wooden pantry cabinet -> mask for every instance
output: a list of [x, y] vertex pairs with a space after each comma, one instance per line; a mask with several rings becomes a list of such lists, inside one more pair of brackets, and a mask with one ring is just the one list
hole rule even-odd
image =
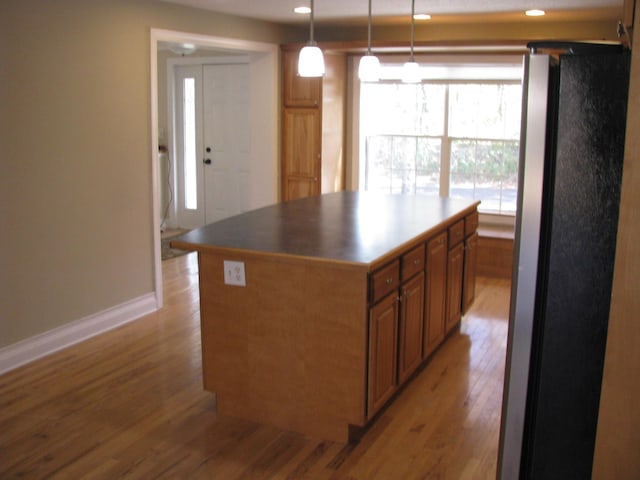
[[345, 136], [346, 80], [346, 56], [340, 53], [324, 52], [326, 73], [323, 78], [305, 78], [297, 75], [297, 63], [300, 46], [282, 46], [282, 148], [281, 171], [281, 200], [285, 201], [344, 190], [345, 172], [344, 152]]
[[316, 108], [285, 108], [283, 116], [283, 140], [282, 145], [283, 159], [282, 200], [286, 201], [320, 194], [321, 186], [319, 179], [321, 175], [321, 130], [320, 111]]

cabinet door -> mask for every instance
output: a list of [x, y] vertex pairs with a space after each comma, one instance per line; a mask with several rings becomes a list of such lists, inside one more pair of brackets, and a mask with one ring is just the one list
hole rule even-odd
[[424, 300], [424, 273], [422, 272], [404, 284], [401, 289], [400, 327], [398, 383], [401, 384], [412, 374], [422, 361], [423, 324]]
[[447, 233], [445, 231], [427, 243], [427, 251], [426, 302], [422, 352], [424, 358], [435, 350], [444, 338], [444, 318], [446, 305], [447, 279]]
[[475, 290], [477, 270], [477, 257], [478, 233], [474, 232], [465, 240], [464, 265], [463, 300], [463, 308], [462, 312], [466, 313], [475, 298]]
[[321, 127], [321, 114], [318, 109], [288, 108], [284, 112], [283, 139], [283, 153], [282, 162], [283, 180], [282, 185], [283, 191], [282, 200], [284, 201], [316, 195], [320, 194], [320, 182], [318, 181], [320, 173]]
[[368, 378], [368, 418], [372, 417], [394, 393], [397, 388], [397, 356], [398, 334], [398, 308], [397, 293], [394, 292], [383, 299], [371, 309], [369, 323], [369, 355]]
[[318, 107], [321, 101], [322, 87], [322, 78], [316, 78], [300, 77], [297, 72], [297, 67], [299, 51], [283, 51], [282, 55], [283, 67], [283, 99], [285, 107]]
[[448, 255], [447, 276], [447, 310], [445, 326], [445, 333], [448, 333], [461, 320], [463, 269], [464, 244], [459, 243], [449, 251]]
[[426, 276], [426, 292], [425, 296], [426, 302], [424, 320], [423, 343], [423, 357], [427, 356], [437, 348], [444, 338], [446, 298], [447, 241], [447, 233], [443, 232], [429, 241], [427, 245]]

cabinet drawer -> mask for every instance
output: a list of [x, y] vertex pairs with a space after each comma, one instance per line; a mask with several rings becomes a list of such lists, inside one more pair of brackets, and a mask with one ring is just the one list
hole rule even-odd
[[389, 293], [398, 288], [400, 277], [400, 270], [399, 261], [397, 260], [381, 269], [373, 273], [371, 277], [371, 299], [372, 303], [375, 303]]
[[477, 211], [465, 216], [465, 237], [467, 237], [477, 230], [479, 219], [479, 215]]
[[461, 220], [450, 226], [448, 230], [449, 234], [449, 248], [453, 247], [459, 243], [464, 239], [465, 227], [465, 220]]
[[402, 282], [407, 280], [424, 269], [425, 261], [425, 249], [424, 245], [420, 245], [420, 246], [403, 255], [401, 259], [402, 275]]

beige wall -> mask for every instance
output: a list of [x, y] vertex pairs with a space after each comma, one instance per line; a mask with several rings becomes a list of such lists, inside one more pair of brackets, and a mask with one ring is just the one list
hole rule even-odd
[[0, 348], [150, 293], [153, 289], [153, 258], [150, 145], [150, 106], [149, 33], [151, 27], [281, 44], [287, 31], [275, 25], [224, 16], [148, 0], [3, 0], [0, 9]]
[[[640, 478], [640, 293], [640, 69], [640, 29], [635, 28], [632, 56], [632, 64], [621, 205], [611, 310], [609, 326], [594, 465], [593, 478], [597, 480], [636, 480]], [[640, 3], [636, 2], [636, 19], [640, 18]]]

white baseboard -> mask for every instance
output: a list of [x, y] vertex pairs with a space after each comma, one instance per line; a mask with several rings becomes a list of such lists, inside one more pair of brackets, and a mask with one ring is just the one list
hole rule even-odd
[[150, 293], [140, 297], [57, 328], [0, 349], [0, 374], [9, 371], [47, 355], [124, 324], [157, 310], [155, 294]]

